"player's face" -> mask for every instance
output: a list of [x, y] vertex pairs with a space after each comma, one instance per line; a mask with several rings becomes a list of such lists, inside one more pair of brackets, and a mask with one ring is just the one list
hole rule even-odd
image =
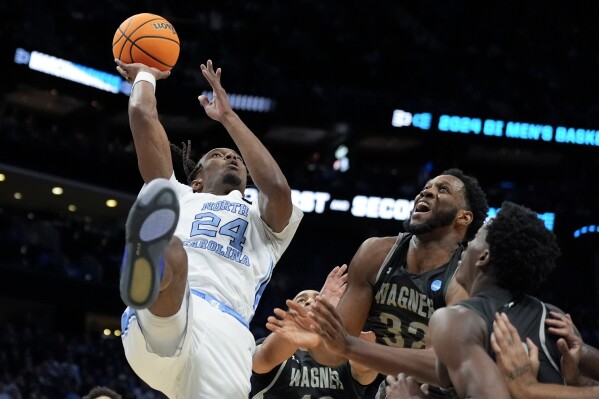
[[460, 209], [465, 207], [464, 188], [463, 182], [455, 176], [447, 175], [440, 175], [429, 181], [415, 198], [414, 207], [410, 214], [409, 218], [404, 224], [406, 231], [415, 234], [425, 234], [442, 227], [450, 226], [454, 221]]
[[202, 165], [201, 173], [206, 187], [208, 182], [230, 186], [243, 192], [247, 183], [247, 169], [243, 160], [237, 152], [231, 149], [225, 148], [215, 148], [204, 155], [201, 161]]
[[301, 292], [292, 300], [295, 302], [301, 305], [306, 308], [307, 308], [315, 301], [316, 295], [317, 297], [319, 293], [318, 291], [310, 290], [306, 290]]
[[486, 251], [488, 250], [489, 246], [486, 240], [488, 229], [488, 222], [480, 228], [475, 236], [468, 244], [467, 248], [462, 252], [460, 260], [458, 263], [458, 270], [456, 274], [456, 279], [469, 293], [476, 274], [477, 264]]

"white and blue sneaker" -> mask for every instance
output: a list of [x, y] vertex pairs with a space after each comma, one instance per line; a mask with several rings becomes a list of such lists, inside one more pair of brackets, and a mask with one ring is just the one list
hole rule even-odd
[[175, 192], [170, 182], [166, 179], [159, 178], [151, 181], [144, 189], [133, 205], [129, 213], [126, 224], [126, 244], [120, 276], [120, 294], [124, 303], [131, 308], [142, 309], [149, 307], [157, 298], [164, 267], [164, 250], [174, 233], [179, 217], [179, 203]]

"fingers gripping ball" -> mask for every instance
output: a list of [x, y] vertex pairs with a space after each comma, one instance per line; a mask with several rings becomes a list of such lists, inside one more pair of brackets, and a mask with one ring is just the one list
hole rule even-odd
[[113, 56], [126, 63], [142, 63], [150, 67], [154, 67], [162, 71], [169, 71], [175, 66], [180, 52], [180, 44], [178, 35], [172, 24], [162, 17], [158, 15], [147, 13], [142, 13], [131, 16], [122, 23], [116, 31], [112, 43]]

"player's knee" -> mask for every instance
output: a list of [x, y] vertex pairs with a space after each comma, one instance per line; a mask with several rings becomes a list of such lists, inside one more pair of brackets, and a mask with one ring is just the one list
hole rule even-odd
[[182, 276], [186, 279], [187, 273], [187, 268], [188, 262], [187, 255], [183, 247], [181, 240], [177, 237], [173, 236], [170, 241], [166, 248], [165, 253], [165, 260], [172, 272], [174, 278], [179, 278]]

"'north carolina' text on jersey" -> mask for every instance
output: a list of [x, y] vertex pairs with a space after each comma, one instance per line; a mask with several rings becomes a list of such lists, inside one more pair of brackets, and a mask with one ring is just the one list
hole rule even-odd
[[197, 289], [221, 301], [233, 309], [249, 323], [276, 264], [288, 246], [296, 230], [303, 215], [295, 205], [288, 225], [281, 234], [273, 232], [260, 216], [257, 202], [251, 203], [245, 200], [240, 191], [234, 190], [226, 195], [216, 195], [208, 193], [194, 193], [190, 186], [178, 182], [173, 175], [170, 180], [178, 196], [181, 212], [175, 234], [182, 242], [188, 257], [188, 280], [190, 289]]

